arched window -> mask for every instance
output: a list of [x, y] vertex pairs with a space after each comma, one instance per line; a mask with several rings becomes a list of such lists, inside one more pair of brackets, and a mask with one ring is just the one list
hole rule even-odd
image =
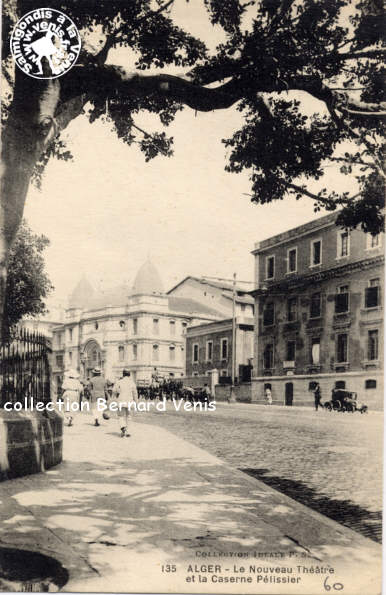
[[173, 336], [175, 335], [175, 322], [174, 320], [170, 320], [169, 324], [170, 330], [170, 335]]
[[173, 345], [172, 344], [169, 348], [169, 357], [170, 361], [174, 361], [175, 359], [175, 346]]
[[132, 347], [133, 360], [136, 360], [137, 358], [137, 344], [133, 344]]

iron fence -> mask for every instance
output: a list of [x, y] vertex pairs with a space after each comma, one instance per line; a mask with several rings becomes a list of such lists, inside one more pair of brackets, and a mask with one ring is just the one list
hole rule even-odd
[[12, 337], [0, 345], [0, 407], [4, 407], [6, 403], [14, 404], [18, 402], [24, 404], [32, 398], [34, 403], [40, 402], [47, 403], [51, 400], [50, 391], [50, 375], [49, 354], [51, 350], [49, 340], [41, 334], [23, 329], [13, 332]]

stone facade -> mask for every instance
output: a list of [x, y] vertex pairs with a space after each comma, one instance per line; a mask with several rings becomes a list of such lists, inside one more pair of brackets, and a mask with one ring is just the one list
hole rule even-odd
[[[186, 376], [200, 376], [207, 375], [212, 370], [217, 370], [220, 377], [231, 378], [232, 372], [233, 343], [232, 338], [232, 318], [220, 321], [187, 328], [186, 345]], [[236, 350], [235, 354], [236, 360], [235, 364], [236, 376], [238, 378], [240, 366], [246, 366], [250, 364], [253, 358], [253, 318], [236, 317]]]
[[222, 312], [192, 299], [166, 294], [157, 271], [151, 263], [147, 262], [140, 269], [132, 287], [122, 286], [96, 294], [86, 280], [82, 279], [71, 295], [64, 322], [56, 327], [53, 332], [53, 369], [54, 389], [59, 390], [65, 369], [72, 368], [78, 370], [83, 378], [87, 378], [94, 367], [101, 367], [105, 376], [113, 381], [120, 376], [124, 368], [128, 368], [137, 382], [150, 382], [152, 371], [156, 368], [159, 375], [182, 377], [185, 373], [185, 339], [186, 329], [189, 324], [197, 324], [215, 320], [221, 318]]
[[256, 244], [254, 252], [256, 284], [255, 297], [255, 348], [254, 377], [252, 383], [252, 400], [263, 401], [265, 386], [270, 386], [274, 403], [286, 405], [312, 405], [313, 397], [309, 390], [310, 382], [318, 380], [322, 391], [322, 401], [328, 400], [335, 385], [357, 392], [359, 401], [364, 402], [372, 409], [381, 409], [383, 402], [383, 284], [384, 278], [383, 233], [375, 237], [358, 230], [347, 232], [335, 226], [336, 214], [332, 214]]
[[[168, 292], [169, 296], [183, 297], [193, 299], [205, 306], [210, 308], [214, 308], [221, 313], [223, 319], [228, 318], [232, 316], [233, 306], [233, 286], [231, 282], [217, 281], [210, 279], [188, 276]], [[254, 302], [253, 298], [249, 293], [251, 286], [241, 282], [237, 282], [235, 289], [235, 316], [253, 317], [254, 313]]]

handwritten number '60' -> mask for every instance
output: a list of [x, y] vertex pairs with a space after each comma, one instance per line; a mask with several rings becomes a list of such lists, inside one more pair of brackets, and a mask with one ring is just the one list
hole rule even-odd
[[329, 577], [327, 576], [324, 582], [324, 587], [326, 591], [330, 591], [332, 589], [339, 591], [343, 590], [344, 586], [343, 584], [338, 582], [333, 584], [332, 587], [327, 583]]

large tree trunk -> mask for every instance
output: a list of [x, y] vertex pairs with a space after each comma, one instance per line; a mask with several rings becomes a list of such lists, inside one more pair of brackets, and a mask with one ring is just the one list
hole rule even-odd
[[0, 215], [0, 340], [6, 330], [4, 326], [4, 312], [6, 291], [7, 267], [10, 250], [18, 228], [22, 219], [25, 201], [31, 176], [36, 162], [54, 136], [56, 131], [54, 115], [59, 95], [59, 84], [55, 81], [33, 79], [20, 72], [16, 72], [14, 95], [2, 140]]

